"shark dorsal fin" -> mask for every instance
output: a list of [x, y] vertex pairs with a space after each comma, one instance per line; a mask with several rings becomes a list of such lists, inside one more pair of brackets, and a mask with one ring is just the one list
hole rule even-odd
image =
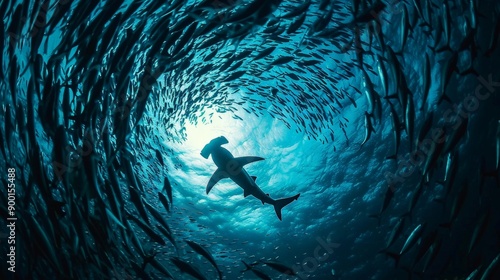
[[254, 181], [255, 182], [257, 178], [256, 176], [251, 176], [251, 177]]

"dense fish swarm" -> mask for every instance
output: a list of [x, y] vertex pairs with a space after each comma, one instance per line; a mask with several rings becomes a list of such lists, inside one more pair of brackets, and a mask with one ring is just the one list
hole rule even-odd
[[[346, 147], [367, 149], [374, 133], [387, 144], [386, 159], [396, 162], [397, 170], [384, 176], [388, 183], [379, 212], [370, 214], [380, 224], [395, 199], [409, 203], [408, 209], [392, 219], [390, 232], [383, 234], [386, 240], [371, 240], [383, 245], [379, 252], [395, 260], [374, 277], [388, 279], [397, 274], [426, 279], [492, 279], [499, 275], [500, 227], [498, 200], [500, 150], [499, 67], [490, 61], [499, 61], [500, 3], [474, 0], [350, 1], [307, 0], [303, 1], [260, 0], [148, 1], [2, 1], [0, 81], [2, 100], [0, 142], [3, 187], [0, 195], [2, 222], [16, 214], [15, 279], [156, 279], [161, 278], [230, 279], [250, 277], [251, 273], [230, 273], [217, 263], [223, 258], [193, 240], [182, 240], [183, 228], [171, 228], [168, 216], [173, 207], [172, 183], [159, 167], [141, 166], [141, 151], [154, 149], [148, 139], [161, 142], [154, 130], [165, 130], [169, 141], [185, 141], [187, 123], [209, 123], [216, 114], [225, 113], [243, 121], [244, 112], [260, 117], [266, 115], [281, 121], [290, 129], [331, 146], [331, 152], [338, 151], [338, 133]], [[242, 261], [245, 268], [261, 279], [278, 277], [326, 279], [324, 275], [311, 275], [274, 260]], [[415, 218], [416, 206], [424, 198], [444, 209], [447, 219], [438, 223]], [[209, 263], [212, 271], [200, 270], [200, 261], [181, 253], [188, 246]], [[157, 194], [147, 177], [162, 175], [163, 189]], [[159, 166], [166, 166], [164, 157], [175, 157], [173, 152], [154, 150]], [[348, 126], [364, 127], [358, 138], [348, 134]], [[12, 190], [15, 183], [15, 208], [8, 207]], [[2, 255], [11, 248], [2, 238]], [[2, 280], [14, 275], [4, 268]], [[330, 277], [339, 277], [339, 269], [331, 270]], [[346, 116], [347, 109], [358, 114]]]

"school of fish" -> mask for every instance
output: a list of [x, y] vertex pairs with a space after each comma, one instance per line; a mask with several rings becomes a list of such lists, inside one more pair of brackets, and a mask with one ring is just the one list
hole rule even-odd
[[[283, 122], [289, 129], [332, 147], [331, 152], [341, 153], [340, 137], [351, 147], [368, 150], [375, 141], [382, 141], [388, 148], [380, 163], [389, 161], [398, 167], [418, 157], [421, 163], [389, 173], [379, 211], [362, 215], [374, 218], [373, 231], [390, 228], [385, 240], [371, 240], [382, 245], [373, 258], [382, 256], [394, 261], [386, 270], [403, 272], [407, 279], [493, 279], [500, 274], [500, 219], [498, 202], [500, 190], [500, 109], [498, 94], [499, 67], [491, 61], [500, 61], [500, 3], [495, 1], [459, 0], [366, 1], [292, 0], [183, 0], [161, 1], [148, 0], [112, 1], [27, 0], [23, 1], [1, 1], [0, 89], [2, 97], [0, 141], [1, 166], [16, 168], [17, 279], [225, 279], [325, 279], [317, 275], [294, 271], [293, 264], [260, 257], [254, 251], [251, 258], [239, 258], [239, 251], [216, 251], [214, 243], [232, 241], [214, 236], [196, 240], [188, 233], [199, 230], [192, 216], [187, 223], [169, 218], [176, 212], [181, 216], [184, 205], [175, 205], [175, 185], [169, 180], [167, 159], [176, 153], [158, 148], [163, 139], [154, 134], [159, 126], [165, 130], [169, 141], [185, 141], [187, 123], [208, 123], [218, 113], [230, 114], [235, 119], [244, 120], [244, 114], [267, 115]], [[425, 220], [418, 213], [425, 203], [444, 213], [447, 218], [438, 222]], [[1, 188], [0, 211], [3, 222], [9, 216], [6, 188]], [[395, 216], [392, 207], [402, 202], [409, 207]], [[351, 137], [346, 131], [349, 126], [357, 127], [359, 137]], [[162, 177], [163, 186], [152, 186], [152, 178]], [[409, 168], [417, 169], [408, 179], [402, 175]], [[219, 265], [230, 254], [232, 266]], [[347, 110], [358, 112], [356, 118], [344, 115]], [[156, 162], [154, 166], [145, 166], [140, 159]], [[474, 100], [481, 109], [470, 109]], [[470, 150], [481, 146], [481, 155]], [[467, 84], [482, 85], [480, 90]]]

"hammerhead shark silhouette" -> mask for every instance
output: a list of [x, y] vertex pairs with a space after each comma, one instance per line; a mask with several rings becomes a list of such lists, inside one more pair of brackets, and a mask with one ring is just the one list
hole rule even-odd
[[230, 178], [244, 190], [244, 197], [251, 195], [262, 201], [262, 204], [267, 203], [273, 205], [279, 220], [282, 220], [281, 212], [282, 208], [298, 198], [300, 193], [291, 197], [279, 199], [274, 199], [269, 196], [269, 194], [265, 194], [255, 182], [256, 178], [255, 176], [250, 176], [243, 167], [245, 165], [257, 161], [264, 160], [264, 158], [251, 156], [241, 157], [236, 158], [226, 149], [220, 146], [229, 143], [223, 135], [210, 141], [202, 150], [200, 154], [207, 159], [211, 153], [214, 162], [218, 168], [211, 177], [206, 188], [207, 195], [217, 182], [225, 178]]

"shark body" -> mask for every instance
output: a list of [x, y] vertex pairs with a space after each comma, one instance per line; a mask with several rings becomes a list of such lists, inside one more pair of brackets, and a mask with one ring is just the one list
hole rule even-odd
[[251, 195], [257, 198], [264, 204], [266, 203], [274, 206], [277, 215], [280, 220], [282, 220], [281, 209], [290, 203], [294, 200], [297, 200], [300, 194], [291, 197], [280, 199], [274, 199], [262, 191], [255, 181], [257, 177], [253, 176], [250, 176], [243, 167], [245, 165], [256, 161], [265, 160], [261, 157], [249, 156], [236, 158], [226, 149], [220, 146], [228, 143], [227, 139], [223, 136], [213, 139], [210, 143], [205, 146], [201, 152], [202, 156], [207, 159], [211, 155], [214, 162], [218, 168], [211, 177], [206, 188], [207, 195], [219, 180], [226, 178], [229, 178], [242, 188], [244, 192], [244, 197]]

